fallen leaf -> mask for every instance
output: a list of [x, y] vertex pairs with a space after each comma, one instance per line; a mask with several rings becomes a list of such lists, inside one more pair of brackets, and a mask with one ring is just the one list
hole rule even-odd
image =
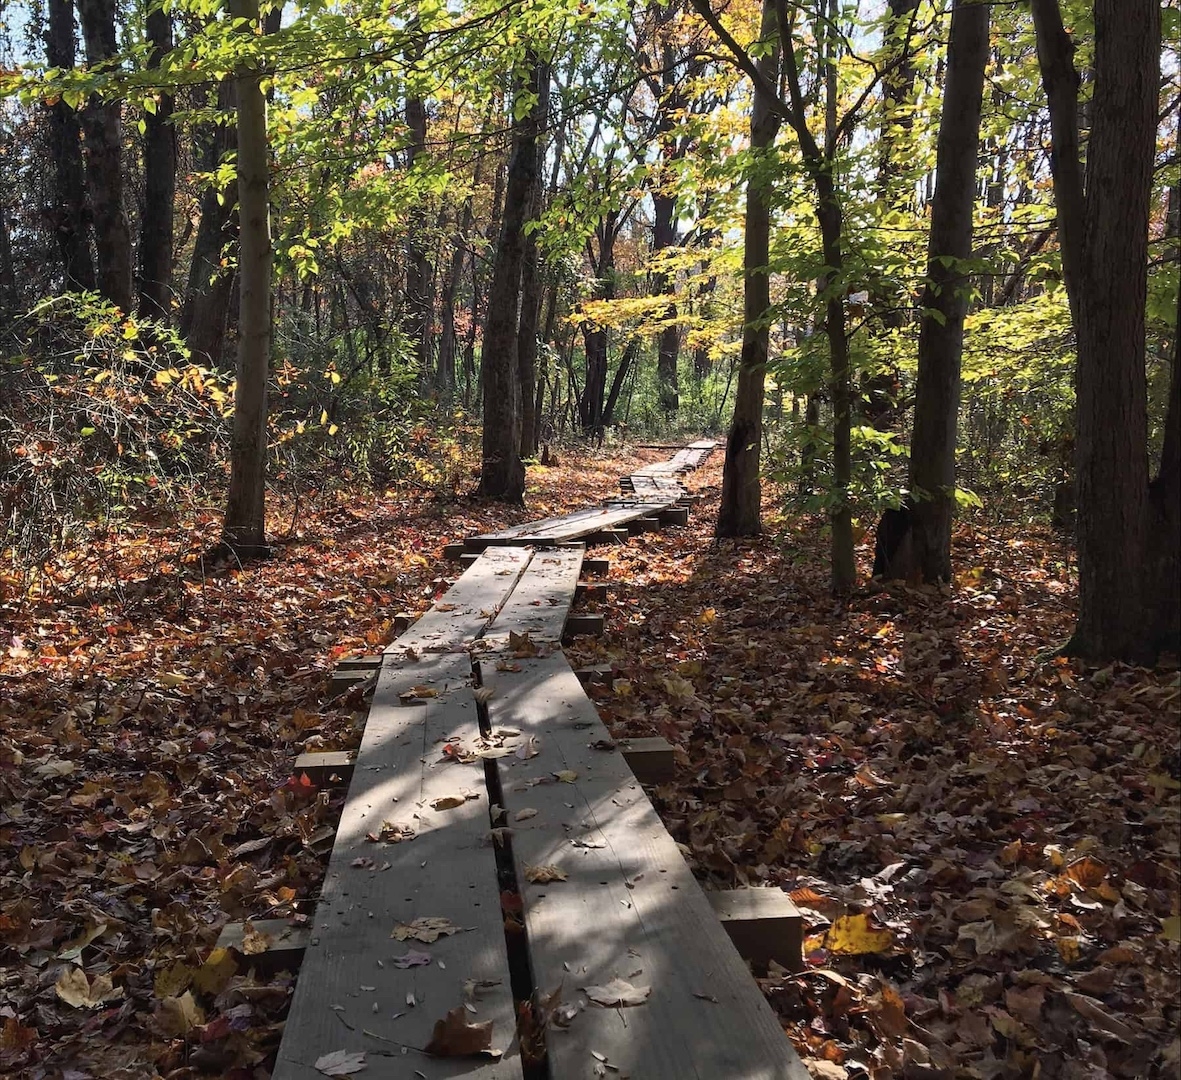
[[315, 1063], [315, 1068], [323, 1074], [332, 1077], [353, 1075], [367, 1068], [364, 1052], [351, 1052], [344, 1050], [337, 1050], [319, 1057]]
[[76, 967], [68, 967], [63, 969], [55, 982], [54, 987], [58, 997], [67, 1004], [76, 1008], [96, 1008], [108, 1001], [117, 1000], [123, 997], [124, 991], [122, 987], [114, 987], [110, 976], [106, 974], [96, 975], [92, 982], [81, 969]]
[[541, 884], [567, 880], [567, 873], [555, 865], [534, 865], [525, 867], [525, 876], [530, 882]]
[[448, 796], [435, 799], [430, 804], [432, 808], [437, 811], [442, 811], [455, 808], [464, 805], [467, 800], [461, 796]]
[[893, 931], [887, 928], [877, 928], [869, 926], [869, 917], [865, 913], [838, 917], [824, 934], [824, 945], [830, 952], [840, 955], [857, 955], [881, 953], [893, 947], [895, 937]]
[[602, 1007], [618, 1007], [637, 1006], [646, 1002], [651, 992], [651, 987], [637, 987], [628, 982], [617, 977], [607, 984], [599, 986], [589, 986], [582, 988], [591, 1002]]
[[424, 943], [432, 943], [442, 936], [448, 936], [461, 932], [463, 928], [455, 925], [449, 919], [442, 917], [420, 917], [409, 923], [397, 923], [390, 936], [398, 940], [412, 939]]
[[478, 1055], [500, 1056], [499, 1052], [491, 1050], [493, 1021], [469, 1023], [466, 1010], [461, 1006], [449, 1011], [445, 1017], [435, 1023], [430, 1041], [424, 1049], [427, 1054], [439, 1057], [464, 1057]]

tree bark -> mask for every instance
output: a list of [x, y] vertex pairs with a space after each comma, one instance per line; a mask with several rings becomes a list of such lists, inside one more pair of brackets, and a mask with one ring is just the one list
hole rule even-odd
[[914, 422], [909, 474], [912, 505], [911, 526], [915, 564], [925, 581], [951, 581], [951, 534], [955, 508], [955, 452], [960, 393], [964, 322], [971, 280], [964, 263], [972, 254], [973, 221], [984, 73], [989, 51], [989, 6], [972, 0], [957, 0], [953, 3], [943, 107], [937, 145], [936, 185], [931, 207], [927, 275], [922, 301]]
[[[1160, 591], [1176, 583], [1177, 535], [1176, 484], [1158, 505], [1148, 486], [1145, 327], [1148, 228], [1157, 121], [1161, 13], [1157, 0], [1095, 0], [1095, 42], [1093, 107], [1085, 177], [1079, 155], [1077, 76], [1056, 0], [1033, 0], [1039, 59], [1051, 114], [1055, 192], [1064, 275], [1076, 328], [1076, 468], [1078, 507], [1079, 617], [1068, 651], [1091, 660], [1151, 661], [1161, 647], [1161, 630], [1177, 623], [1178, 590]], [[1173, 551], [1163, 566], [1151, 556], [1159, 544]], [[1149, 527], [1165, 530], [1164, 539], [1149, 541]]]
[[[246, 60], [235, 71], [238, 129], [239, 283], [238, 354], [234, 420], [231, 450], [231, 472], [222, 542], [241, 558], [266, 553], [265, 526], [265, 480], [267, 445], [267, 398], [271, 337], [271, 288], [272, 254], [269, 218], [269, 191], [266, 99], [261, 86], [261, 73], [256, 64]], [[259, 23], [259, 0], [230, 0], [231, 15], [248, 21], [247, 34]]]
[[[200, 218], [192, 256], [179, 329], [195, 360], [216, 368], [222, 368], [227, 317], [234, 274], [223, 265], [222, 254], [226, 245], [235, 239], [237, 231], [236, 201], [229, 191], [220, 193], [212, 182], [202, 192]], [[198, 156], [200, 170], [208, 172], [215, 170], [225, 154], [235, 150], [237, 145], [237, 125], [226, 123], [217, 125], [205, 133], [205, 142]], [[235, 106], [234, 81], [227, 77], [218, 87], [217, 103], [219, 110], [232, 110]]]
[[[144, 160], [144, 200], [139, 247], [139, 315], [168, 322], [172, 296], [172, 249], [176, 171], [176, 151], [175, 130], [171, 121], [174, 99], [170, 93], [161, 92], [157, 100], [155, 113], [146, 113], [143, 150]], [[152, 45], [150, 61], [153, 67], [158, 67], [173, 46], [172, 15], [160, 8], [151, 8], [146, 19], [147, 36]]]
[[535, 97], [531, 112], [513, 123], [513, 150], [506, 180], [504, 211], [490, 289], [482, 352], [483, 406], [482, 464], [478, 494], [512, 504], [523, 504], [525, 470], [520, 458], [521, 414], [517, 344], [518, 320], [524, 236], [530, 193], [536, 184], [538, 171], [537, 144], [541, 113], [540, 105], [550, 78], [548, 63], [534, 59], [523, 90]]
[[[585, 433], [593, 433], [602, 429], [607, 388], [606, 382], [609, 363], [608, 336], [606, 329], [588, 321], [582, 324], [586, 370], [585, 383], [578, 402], [580, 422]], [[615, 297], [616, 283], [614, 245], [620, 229], [619, 211], [613, 209], [606, 213], [595, 230], [599, 256], [595, 260], [588, 244], [588, 250], [596, 280], [595, 299], [610, 300]]]
[[[538, 444], [538, 426], [536, 402], [536, 376], [541, 299], [542, 295], [541, 262], [535, 234], [531, 232], [523, 237], [520, 311], [517, 341], [518, 365], [521, 399], [521, 457], [530, 458], [536, 455]], [[541, 169], [543, 155], [536, 139], [533, 151], [535, 160], [532, 185], [528, 198], [528, 216], [532, 221], [541, 215], [543, 200]], [[540, 97], [536, 107], [536, 129], [539, 133], [547, 127], [550, 84], [548, 76], [539, 88]]]
[[[417, 374], [424, 382], [430, 378], [432, 355], [432, 333], [434, 298], [434, 270], [425, 244], [426, 210], [419, 204], [410, 214], [406, 242], [406, 267], [403, 329], [410, 344]], [[407, 151], [407, 172], [413, 172], [415, 166], [425, 155], [427, 131], [426, 107], [423, 99], [415, 94], [408, 96], [405, 103], [404, 116], [410, 139]]]
[[[53, 217], [54, 229], [61, 254], [66, 291], [94, 290], [96, 282], [88, 235], [89, 228], [79, 115], [59, 97], [48, 109], [50, 151], [53, 160], [55, 205]], [[73, 6], [70, 0], [49, 0], [46, 39], [46, 55], [49, 66], [67, 71], [75, 67], [76, 55]]]
[[[774, 170], [774, 142], [780, 126], [780, 118], [760, 86], [755, 84], [751, 120], [752, 167], [747, 180], [744, 253], [744, 316], [743, 339], [734, 410], [729, 430], [725, 456], [721, 498], [716, 533], [719, 537], [754, 536], [761, 532], [761, 496], [760, 465], [765, 375], [769, 348], [770, 268], [770, 210]], [[757, 61], [759, 71], [771, 86], [777, 81], [780, 53], [778, 43]], [[764, 0], [760, 34], [765, 38], [774, 36], [775, 16], [773, 0]]]
[[[123, 203], [121, 102], [116, 98], [107, 101], [93, 94], [82, 112], [82, 125], [85, 136], [86, 169], [97, 257], [97, 285], [99, 292], [128, 315], [132, 309], [133, 262], [130, 230]], [[94, 69], [112, 59], [116, 54], [115, 0], [77, 0], [89, 67]]]

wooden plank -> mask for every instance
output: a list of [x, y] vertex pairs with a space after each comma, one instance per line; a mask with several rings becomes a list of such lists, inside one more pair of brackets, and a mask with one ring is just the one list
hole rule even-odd
[[[530, 759], [500, 758], [498, 762], [524, 910], [536, 989], [544, 995], [561, 987], [564, 1001], [584, 999], [578, 988], [605, 984], [617, 977], [652, 990], [645, 1004], [631, 1008], [585, 1008], [566, 1030], [547, 1033], [551, 1077], [567, 1079], [591, 1075], [593, 1050], [634, 1080], [809, 1080], [775, 1017], [621, 754], [593, 745], [610, 737], [563, 655], [555, 655], [521, 662], [521, 673], [496, 671], [495, 662], [481, 662], [482, 681], [493, 692], [488, 704], [491, 723], [537, 737], [538, 756]], [[557, 866], [568, 879], [547, 884], [527, 883], [526, 866]], [[574, 773], [573, 782], [545, 783], [565, 770]], [[526, 809], [536, 812], [515, 820]]]
[[804, 926], [802, 914], [785, 892], [775, 888], [742, 888], [706, 893], [707, 898], [738, 951], [752, 966], [757, 974], [765, 974], [772, 959], [790, 972], [802, 970]]
[[293, 769], [295, 776], [306, 774], [311, 782], [319, 786], [344, 786], [350, 781], [357, 756], [357, 750], [341, 751], [310, 752], [301, 754], [296, 758]]
[[636, 778], [643, 785], [654, 786], [671, 781], [674, 777], [675, 767], [674, 751], [671, 744], [664, 737], [654, 736], [619, 741], [619, 748]]
[[577, 636], [584, 635], [597, 637], [603, 635], [605, 621], [603, 613], [579, 613], [567, 617], [561, 641], [570, 642]]
[[[471, 747], [478, 734], [477, 708], [470, 685], [470, 658], [465, 654], [450, 654], [396, 666], [386, 659], [352, 778], [273, 1075], [274, 1080], [320, 1080], [313, 1062], [329, 1050], [366, 1051], [372, 1076], [472, 1077], [478, 1080], [520, 1080], [521, 1072], [514, 1037], [514, 1016], [494, 854], [488, 842], [490, 818], [482, 763], [464, 765], [441, 757], [440, 747], [451, 738]], [[464, 1003], [464, 983], [470, 979], [489, 980], [493, 985], [476, 1002], [470, 1021], [493, 1020], [493, 1046], [509, 1050], [502, 1060], [435, 1059], [402, 1047], [422, 1048], [429, 1042], [434, 1023]], [[430, 944], [390, 939], [395, 926], [423, 917], [443, 917], [465, 930]], [[409, 825], [417, 835], [399, 843], [371, 842], [366, 834], [380, 834], [386, 821]], [[429, 966], [400, 969], [393, 962], [412, 948], [433, 958]], [[433, 810], [432, 800], [461, 795], [466, 789], [479, 795], [451, 809]], [[401, 695], [414, 687], [439, 694], [412, 707], [403, 706]], [[378, 1054], [392, 1054], [387, 1065]]]
[[673, 498], [661, 498], [649, 501], [639, 502], [625, 508], [608, 509], [595, 519], [580, 519], [563, 526], [550, 527], [542, 534], [530, 534], [519, 537], [515, 542], [525, 544], [556, 543], [579, 539], [589, 535], [625, 526], [633, 520], [653, 514], [675, 503]]
[[[223, 927], [215, 947], [234, 950], [238, 954], [240, 970], [255, 969], [258, 973], [268, 977], [282, 971], [297, 972], [301, 966], [304, 953], [311, 935], [308, 926], [295, 926], [285, 919], [251, 920], [247, 923], [230, 923]], [[244, 945], [249, 930], [252, 940], [251, 949], [266, 945], [261, 951], [246, 952]]]
[[482, 640], [491, 648], [502, 648], [507, 645], [509, 634], [527, 634], [535, 644], [556, 643], [560, 641], [574, 599], [583, 560], [584, 548], [580, 545], [536, 552], [512, 593], [486, 631]]
[[464, 648], [482, 632], [511, 593], [532, 555], [532, 551], [514, 547], [498, 547], [487, 552], [462, 574], [452, 587], [405, 632], [398, 637], [384, 650], [386, 654], [402, 654], [408, 649], [418, 652], [445, 652]]

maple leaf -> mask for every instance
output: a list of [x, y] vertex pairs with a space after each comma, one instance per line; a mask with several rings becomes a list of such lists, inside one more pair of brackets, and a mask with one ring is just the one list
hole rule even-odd
[[424, 1050], [428, 1054], [438, 1057], [464, 1057], [480, 1055], [499, 1057], [501, 1052], [492, 1050], [493, 1021], [473, 1023], [468, 1021], [468, 1015], [464, 1007], [460, 1006], [449, 1011], [445, 1018], [436, 1021], [431, 1038]]
[[321, 1056], [315, 1061], [315, 1068], [324, 1075], [333, 1077], [353, 1075], [362, 1071], [367, 1068], [364, 1052], [351, 1052], [344, 1050], [337, 1050]]
[[617, 977], [605, 985], [595, 985], [583, 987], [583, 991], [591, 1002], [602, 1007], [627, 1007], [643, 1005], [651, 995], [651, 987], [637, 987], [626, 981]]
[[461, 932], [463, 928], [455, 925], [448, 919], [441, 917], [420, 917], [409, 923], [397, 923], [390, 936], [398, 940], [412, 939], [425, 943], [435, 942], [440, 936], [448, 936]]
[[99, 974], [91, 981], [79, 967], [67, 967], [62, 970], [54, 984], [55, 992], [61, 1000], [75, 1008], [96, 1008], [109, 1001], [117, 1000], [123, 997], [124, 991], [122, 987], [114, 987], [110, 976], [106, 974]]

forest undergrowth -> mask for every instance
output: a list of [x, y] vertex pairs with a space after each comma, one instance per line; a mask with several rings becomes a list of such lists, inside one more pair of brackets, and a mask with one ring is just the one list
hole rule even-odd
[[[808, 920], [805, 973], [774, 973], [761, 984], [815, 1077], [1167, 1077], [1181, 1064], [1178, 1030], [1181, 772], [1178, 668], [1089, 667], [1049, 655], [1071, 629], [1073, 594], [1067, 551], [1050, 531], [959, 529], [953, 551], [958, 577], [951, 590], [864, 586], [843, 606], [829, 597], [825, 542], [818, 521], [783, 519], [758, 541], [712, 541], [722, 463], [718, 455], [688, 480], [704, 496], [687, 527], [642, 534], [612, 551], [606, 635], [569, 648], [573, 663], [613, 664], [619, 677], [590, 691], [616, 736], [662, 734], [676, 746], [677, 777], [654, 793], [663, 820], [709, 885], [768, 884], [788, 889]], [[200, 557], [217, 535], [217, 513], [196, 506], [116, 531], [60, 558], [42, 595], [23, 597], [14, 578], [0, 588], [0, 1076], [28, 1078], [258, 1077], [274, 1057], [291, 978], [253, 979], [213, 945], [225, 921], [311, 914], [341, 801], [291, 775], [298, 751], [355, 747], [366, 708], [357, 693], [325, 703], [326, 678], [340, 657], [377, 650], [390, 639], [394, 612], [423, 610], [455, 571], [440, 559], [442, 544], [466, 534], [595, 503], [638, 463], [666, 458], [659, 449], [564, 453], [561, 466], [529, 468], [529, 512], [463, 500], [338, 492], [274, 509], [275, 557], [245, 568], [207, 568]]]

